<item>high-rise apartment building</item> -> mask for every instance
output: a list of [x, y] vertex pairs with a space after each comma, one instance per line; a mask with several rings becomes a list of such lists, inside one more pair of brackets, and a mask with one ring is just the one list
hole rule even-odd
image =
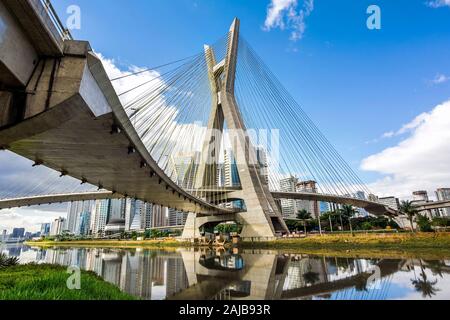
[[237, 164], [235, 158], [231, 149], [229, 149], [224, 151], [224, 171], [225, 183], [225, 187], [233, 187], [240, 186], [240, 179]]
[[428, 192], [426, 191], [417, 191], [413, 192], [413, 201], [422, 202], [428, 202], [429, 200]]
[[379, 203], [384, 205], [395, 210], [400, 210], [400, 202], [398, 198], [391, 196], [392, 197], [387, 197], [379, 198], [378, 201]]
[[151, 218], [151, 225], [153, 228], [164, 227], [168, 225], [168, 208], [160, 206], [161, 205], [153, 205], [153, 208]]
[[[288, 199], [282, 199], [281, 201], [282, 215], [284, 219], [295, 219], [297, 216], [298, 210], [297, 206], [297, 202], [296, 200]], [[285, 179], [280, 180], [280, 191], [283, 192], [296, 192], [297, 185], [298, 183], [298, 179], [294, 177], [290, 177]]]
[[[436, 194], [437, 200], [440, 201], [450, 201], [450, 188], [439, 188], [441, 189], [437, 189]], [[450, 208], [444, 208], [439, 210], [439, 214], [442, 216], [450, 217]]]
[[51, 226], [50, 235], [52, 236], [56, 236], [60, 235], [65, 231], [67, 231], [67, 222], [65, 218], [61, 217], [59, 218], [54, 220], [54, 221]]
[[[296, 201], [296, 205], [297, 213], [301, 210], [305, 210], [311, 214], [313, 218], [318, 218], [320, 214], [320, 209], [318, 201], [298, 200]], [[317, 184], [315, 181], [310, 180], [308, 181], [302, 181], [296, 184], [296, 192], [318, 193]]]
[[95, 209], [93, 214], [91, 218], [91, 232], [92, 234], [97, 236], [103, 234], [108, 221], [109, 216], [111, 208], [111, 200], [107, 199], [108, 200], [97, 200], [95, 204]]
[[51, 224], [49, 223], [43, 223], [42, 225], [41, 223], [41, 228], [40, 233], [41, 231], [41, 236], [46, 236], [50, 235]]
[[[77, 235], [81, 234], [85, 235], [89, 234], [90, 225], [86, 225], [86, 218], [90, 221], [90, 217], [95, 209], [95, 201], [79, 201], [77, 202], [73, 202], [68, 205], [67, 220], [67, 230], [70, 234]], [[80, 223], [84, 223], [83, 227]], [[81, 232], [81, 228], [83, 228], [83, 232]]]

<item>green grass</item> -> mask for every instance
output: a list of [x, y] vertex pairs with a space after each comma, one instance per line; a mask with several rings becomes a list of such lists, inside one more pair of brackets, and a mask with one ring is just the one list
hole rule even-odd
[[437, 250], [450, 252], [450, 233], [403, 233], [399, 234], [358, 234], [353, 236], [349, 234], [314, 236], [297, 239], [284, 239], [268, 242], [246, 242], [242, 244], [244, 248], [277, 249], [337, 249], [341, 250], [364, 249], [380, 249], [403, 250], [416, 250], [418, 249]]
[[134, 300], [135, 298], [125, 293], [122, 293], [118, 288], [111, 284], [106, 282], [94, 273], [83, 271], [81, 273], [81, 290], [72, 290], [68, 289], [66, 284], [67, 280], [70, 276], [67, 272], [67, 268], [53, 265], [42, 265], [30, 264], [4, 268], [0, 268], [0, 300]]

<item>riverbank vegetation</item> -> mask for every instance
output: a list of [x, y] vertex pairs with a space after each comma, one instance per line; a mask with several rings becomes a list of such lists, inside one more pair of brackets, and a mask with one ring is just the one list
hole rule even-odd
[[191, 242], [179, 241], [170, 237], [165, 239], [157, 240], [107, 240], [95, 239], [75, 240], [67, 239], [64, 241], [53, 241], [46, 239], [47, 240], [27, 242], [26, 244], [31, 246], [48, 247], [52, 247], [56, 246], [63, 247], [90, 247], [113, 248], [137, 248], [162, 249], [171, 248], [175, 249], [178, 247], [187, 247], [192, 246]]
[[67, 271], [66, 267], [51, 265], [44, 265], [30, 264], [28, 265], [19, 265], [0, 268], [0, 300], [133, 300], [134, 297], [122, 292], [118, 288], [102, 279], [93, 272], [81, 271], [80, 278], [80, 290], [72, 290], [68, 288], [67, 281], [71, 275]]
[[241, 244], [245, 248], [278, 249], [336, 249], [341, 250], [364, 249], [406, 250], [415, 249], [435, 249], [448, 251], [450, 254], [450, 233], [392, 233], [388, 234], [339, 234], [315, 235], [304, 238], [289, 238], [265, 242], [245, 242]]

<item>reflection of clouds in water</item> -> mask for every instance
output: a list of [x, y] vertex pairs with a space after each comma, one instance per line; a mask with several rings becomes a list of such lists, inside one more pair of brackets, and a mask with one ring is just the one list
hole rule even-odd
[[[196, 268], [186, 271], [186, 267], [201, 256], [183, 248], [176, 252], [171, 252], [142, 250], [76, 249], [59, 250], [49, 249], [36, 249], [21, 252], [20, 257], [23, 262], [53, 263], [67, 266], [76, 265], [84, 269], [94, 271], [126, 292], [140, 297], [144, 299], [161, 300], [183, 292], [190, 286], [189, 279], [194, 279], [192, 275], [203, 274], [203, 281], [217, 281], [214, 276], [208, 277], [206, 268]], [[320, 294], [316, 295], [312, 299], [365, 300], [402, 299], [423, 300], [422, 293], [416, 292], [410, 279], [415, 279], [413, 270], [407, 272], [404, 267], [392, 275], [382, 279], [381, 290], [357, 290], [357, 281], [342, 290]], [[278, 279], [284, 279], [283, 291], [298, 288], [316, 291], [315, 287], [327, 284], [332, 286], [332, 282], [321, 283], [330, 271], [320, 268], [321, 262], [335, 258], [317, 258], [303, 255], [291, 260], [287, 259], [291, 271], [306, 271], [318, 274], [321, 281], [314, 284], [303, 282], [303, 286], [292, 281], [301, 281], [302, 274], [291, 273], [291, 279], [282, 277], [277, 272]], [[262, 251], [258, 253], [243, 252], [241, 256], [244, 260], [245, 270], [242, 274], [251, 287], [255, 286], [260, 287], [261, 275], [265, 272], [273, 276], [272, 263], [267, 263], [265, 269], [259, 266], [257, 274], [252, 273], [252, 262], [256, 261], [255, 257], [263, 259], [273, 258], [273, 262], [279, 261], [280, 256], [274, 253]], [[443, 278], [433, 276], [431, 270], [425, 269], [428, 280], [433, 281], [438, 280], [437, 288], [439, 289], [433, 299], [450, 299], [450, 274], [443, 272]], [[365, 259], [351, 259], [348, 270], [344, 270], [342, 261], [339, 268], [350, 276], [354, 273], [351, 265], [364, 265]], [[270, 299], [279, 299], [272, 287], [264, 281], [266, 287], [268, 291], [265, 296]], [[204, 298], [219, 297], [215, 288], [213, 292], [203, 291]], [[415, 268], [416, 276], [420, 277], [421, 269], [417, 264]], [[300, 296], [293, 299], [309, 299], [311, 296]], [[228, 284], [224, 284], [224, 292], [229, 289]], [[20, 253], [16, 250], [9, 250], [14, 254]], [[286, 282], [292, 284], [286, 289]], [[233, 276], [235, 280], [236, 273], [232, 271]]]

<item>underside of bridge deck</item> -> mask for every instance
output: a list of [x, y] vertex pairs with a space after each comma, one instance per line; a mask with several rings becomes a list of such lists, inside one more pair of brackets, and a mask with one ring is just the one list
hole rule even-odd
[[42, 60], [29, 86], [36, 89], [34, 94], [27, 99], [23, 118], [19, 123], [9, 122], [0, 124], [0, 144], [11, 151], [24, 157], [58, 171], [63, 175], [69, 175], [82, 181], [114, 192], [118, 194], [169, 207], [182, 211], [206, 214], [216, 214], [227, 212], [194, 197], [178, 187], [155, 163], [135, 132], [112, 87], [100, 61], [89, 50], [89, 45], [84, 42], [71, 42], [68, 47], [70, 52], [62, 58]]

